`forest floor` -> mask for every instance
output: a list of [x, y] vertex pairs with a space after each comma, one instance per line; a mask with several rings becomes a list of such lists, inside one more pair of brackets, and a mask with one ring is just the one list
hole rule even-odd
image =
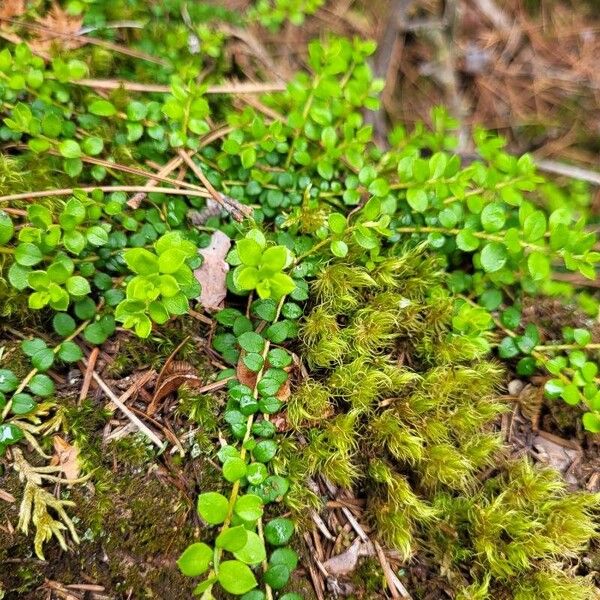
[[[20, 483], [14, 470], [0, 478], [0, 577], [5, 599], [105, 600], [154, 598], [168, 600], [190, 598], [191, 583], [174, 568], [182, 548], [198, 538], [200, 523], [194, 509], [198, 490], [223, 484], [199, 443], [192, 450], [197, 460], [182, 460], [183, 448], [200, 430], [184, 394], [175, 394], [184, 381], [198, 394], [211, 399], [210, 410], [216, 415], [225, 401], [224, 384], [214, 378], [224, 366], [210, 344], [216, 323], [198, 313], [178, 321], [148, 343], [121, 331], [98, 351], [88, 347], [87, 370], [74, 369], [56, 374], [63, 415], [81, 452], [59, 437], [55, 442], [55, 462], [94, 471], [93, 479], [72, 491], [74, 521], [82, 541], [74, 551], [64, 552], [54, 543], [48, 544], [45, 562], [34, 556], [29, 538], [16, 531]], [[457, 150], [467, 158], [471, 152], [469, 132], [476, 126], [497, 130], [508, 138], [512, 152], [533, 152], [541, 170], [558, 177], [568, 176], [590, 186], [600, 215], [600, 69], [600, 16], [596, 2], [529, 2], [522, 0], [377, 1], [372, 4], [342, 0], [329, 2], [299, 28], [288, 24], [277, 35], [251, 30], [239, 32], [227, 51], [251, 80], [255, 61], [264, 61], [283, 81], [304, 64], [306, 41], [328, 31], [379, 40], [372, 67], [386, 82], [381, 110], [371, 117], [379, 141], [383, 145], [391, 123], [411, 124], [429, 119], [430, 108], [443, 103], [460, 122], [462, 146]], [[297, 541], [296, 548], [303, 560], [295, 588], [309, 598], [328, 599], [338, 595], [364, 599], [386, 598], [381, 589], [382, 571], [403, 568], [411, 589], [427, 588], [419, 597], [435, 600], [446, 597], [444, 580], [436, 578], [427, 562], [418, 558], [405, 566], [397, 555], [370, 543], [363, 501], [320, 481], [314, 483], [329, 501], [322, 515], [312, 515], [314, 530]], [[514, 455], [526, 455], [558, 469], [572, 488], [600, 492], [600, 445], [583, 431], [564, 404], [557, 405], [543, 399], [543, 378], [524, 379], [508, 372], [503, 396], [512, 408], [497, 425]], [[536, 300], [526, 309], [531, 320], [550, 331], [565, 326], [590, 326], [590, 319], [549, 300]], [[115, 408], [115, 396], [144, 421], [161, 441], [168, 440], [174, 450], [163, 455]], [[20, 371], [20, 338], [34, 331], [35, 324], [29, 321], [21, 330], [3, 329], [4, 363]], [[588, 572], [600, 569], [600, 547], [594, 546], [585, 560]], [[228, 0], [227, 9], [243, 9], [244, 0]], [[600, 340], [600, 325], [594, 324], [594, 341]], [[205, 410], [202, 425], [207, 436]], [[598, 280], [586, 284], [598, 288]]]

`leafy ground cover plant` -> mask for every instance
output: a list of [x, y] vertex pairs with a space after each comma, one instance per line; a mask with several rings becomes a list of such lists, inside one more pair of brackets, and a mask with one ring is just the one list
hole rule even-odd
[[[168, 48], [170, 64], [127, 65], [122, 74], [170, 83], [165, 92], [102, 91], [85, 79], [104, 73], [99, 56], [84, 49], [44, 60], [23, 43], [0, 50], [3, 155], [0, 164], [0, 263], [8, 311], [23, 303], [49, 321], [61, 341], [52, 347], [41, 337], [23, 344], [36, 372], [24, 381], [3, 370], [3, 450], [23, 438], [37, 444], [25, 422], [37, 412], [34, 396], [48, 390], [48, 381], [36, 377], [58, 361], [75, 362], [82, 357], [76, 338], [98, 346], [114, 335], [117, 323], [144, 339], [195, 304], [201, 290], [192, 272], [203, 262], [197, 253], [217, 227], [236, 241], [227, 283], [232, 304], [217, 314], [213, 347], [232, 369], [224, 418], [230, 431], [217, 453], [226, 489], [201, 491], [196, 509], [209, 532], [183, 552], [178, 565], [184, 574], [203, 578], [195, 591], [207, 599], [218, 589], [253, 600], [272, 596], [287, 585], [298, 558], [288, 544], [295, 526], [282, 511], [319, 507], [319, 498], [305, 486], [307, 478], [322, 475], [338, 485], [372, 490], [367, 499], [372, 520], [383, 540], [409, 558], [423, 535], [436, 542], [431, 554], [452, 542], [435, 538], [435, 526], [447, 518], [461, 540], [451, 547], [453, 586], [477, 598], [511, 593], [521, 599], [568, 589], [587, 590], [584, 579], [559, 576], [550, 563], [554, 555], [575, 553], [591, 536], [590, 496], [567, 496], [558, 481], [529, 471], [528, 465], [509, 466], [485, 485], [476, 478], [493, 461], [500, 444], [490, 425], [503, 409], [493, 397], [500, 370], [485, 359], [492, 351], [505, 360], [517, 359], [518, 374], [551, 373], [546, 392], [580, 408], [586, 429], [598, 430], [597, 345], [584, 328], [563, 331], [564, 340], [543, 340], [535, 324], [522, 322], [521, 306], [526, 296], [559, 296], [597, 314], [598, 302], [555, 276], [562, 271], [596, 277], [596, 237], [586, 230], [586, 199], [543, 181], [530, 156], [514, 157], [504, 152], [502, 139], [482, 131], [475, 132], [476, 158], [467, 164], [454, 153], [453, 122], [441, 108], [432, 113], [432, 128], [394, 129], [389, 152], [375, 147], [363, 111], [377, 108], [382, 82], [373, 79], [367, 61], [375, 48], [371, 42], [332, 37], [309, 45], [307, 72], [297, 74], [285, 89], [238, 108], [231, 98], [209, 94], [209, 84], [197, 84], [200, 66], [189, 47], [189, 31], [178, 25]], [[538, 501], [564, 515], [564, 530], [553, 529], [552, 511], [519, 506], [519, 531], [501, 529], [502, 512], [491, 514], [507, 489], [526, 481], [541, 488]], [[519, 556], [496, 554], [490, 527], [519, 543], [527, 530], [539, 532], [540, 545]], [[226, 36], [208, 20], [193, 33], [219, 61]], [[303, 457], [292, 451], [301, 443], [292, 435], [282, 436], [270, 416], [282, 411], [292, 430], [303, 433]], [[292, 350], [311, 368], [311, 377], [299, 383], [291, 378]], [[103, 21], [102, 2], [85, 15], [92, 23]], [[276, 4], [297, 14], [318, 5]], [[264, 24], [277, 26], [282, 12], [275, 10]], [[143, 48], [157, 49], [158, 40], [149, 33]], [[257, 4], [256, 14], [266, 19], [266, 4]], [[188, 165], [189, 170], [176, 179], [172, 170]], [[382, 446], [386, 456], [374, 457], [371, 448]], [[549, 575], [543, 580], [532, 573], [537, 566]], [[167, 165], [156, 174], [147, 164]], [[242, 224], [231, 216], [252, 215]], [[192, 216], [210, 214], [194, 225]], [[297, 387], [287, 403], [288, 386]]]
[[[253, 319], [230, 307], [217, 313], [216, 318], [224, 330], [215, 337], [214, 344], [231, 363], [239, 362], [237, 377], [229, 381], [228, 400], [224, 418], [230, 427], [233, 441], [221, 447], [218, 453], [223, 476], [232, 486], [229, 497], [217, 492], [203, 492], [198, 498], [197, 512], [207, 525], [219, 527], [212, 547], [201, 541], [188, 547], [177, 562], [184, 575], [195, 576], [208, 574], [194, 591], [204, 598], [212, 598], [212, 588], [217, 584], [229, 593], [250, 599], [273, 598], [273, 591], [284, 588], [298, 562], [297, 553], [287, 545], [294, 531], [294, 524], [290, 519], [278, 517], [263, 523], [264, 508], [270, 503], [280, 502], [290, 486], [287, 479], [269, 471], [268, 466], [277, 454], [276, 427], [270, 420], [270, 415], [279, 412], [283, 406], [281, 389], [286, 387], [292, 357], [284, 348], [272, 346], [294, 337], [296, 329], [294, 322], [302, 313], [298, 305], [286, 300], [287, 295], [296, 289], [295, 281], [281, 271], [294, 259], [284, 246], [267, 245], [264, 235], [258, 229], [251, 229], [236, 245], [230, 256], [230, 261], [239, 264], [233, 274], [234, 284], [241, 290], [256, 290], [261, 298], [249, 305]], [[250, 567], [262, 565], [264, 592], [257, 590], [258, 582]], [[285, 600], [293, 600], [299, 596], [295, 594], [284, 594]], [[225, 561], [224, 552], [234, 556]], [[267, 559], [267, 546], [272, 549]]]

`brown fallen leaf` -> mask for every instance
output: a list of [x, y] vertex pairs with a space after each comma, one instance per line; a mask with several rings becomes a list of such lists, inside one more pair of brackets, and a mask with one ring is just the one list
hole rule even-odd
[[253, 389], [256, 383], [257, 374], [246, 367], [242, 359], [244, 353], [242, 353], [238, 362], [236, 369], [236, 375], [239, 382]]
[[151, 403], [148, 407], [147, 412], [150, 416], [155, 413], [158, 407], [158, 403], [165, 397], [178, 389], [185, 384], [190, 387], [195, 388], [201, 387], [202, 381], [198, 375], [197, 370], [189, 363], [185, 361], [172, 361], [161, 373], [155, 387], [155, 391]]
[[203, 264], [193, 272], [197, 280], [201, 285], [201, 292], [199, 300], [202, 306], [209, 311], [215, 311], [221, 309], [227, 292], [226, 277], [229, 270], [229, 266], [225, 259], [231, 246], [231, 241], [229, 237], [220, 231], [215, 231], [212, 236], [209, 246], [198, 251], [204, 258]]
[[53, 43], [66, 50], [79, 48], [87, 43], [86, 39], [78, 35], [83, 21], [83, 17], [70, 15], [59, 5], [55, 2], [45, 16], [37, 20], [39, 24], [35, 31], [34, 36], [29, 43], [31, 47], [37, 51], [46, 51], [50, 49]]
[[25, 0], [4, 0], [0, 4], [0, 21], [10, 19], [21, 15], [25, 13], [26, 9], [26, 5]]
[[51, 461], [51, 465], [60, 465], [61, 469], [64, 474], [66, 479], [70, 480], [74, 480], [78, 478], [80, 469], [78, 459], [79, 450], [76, 446], [72, 445], [58, 435], [53, 437], [53, 442], [55, 453]]

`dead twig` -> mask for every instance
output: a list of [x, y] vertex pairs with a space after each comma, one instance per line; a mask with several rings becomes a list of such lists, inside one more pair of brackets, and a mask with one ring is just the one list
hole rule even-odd
[[84, 378], [80, 392], [78, 400], [79, 405], [87, 396], [90, 386], [95, 366], [99, 353], [99, 349], [96, 345], [91, 352], [87, 362], [87, 367], [85, 371]]
[[252, 214], [252, 209], [225, 195], [217, 191], [204, 174], [201, 169], [184, 150], [179, 150], [179, 155], [204, 185], [210, 193], [213, 200], [223, 207], [223, 209], [230, 213], [236, 220], [241, 221], [248, 217]]
[[[121, 89], [129, 91], [152, 93], [168, 93], [172, 90], [169, 85], [149, 84], [121, 80], [103, 79], [82, 79], [73, 82], [74, 84], [95, 89], [112, 90]], [[210, 86], [206, 89], [206, 94], [259, 94], [271, 92], [285, 91], [287, 83], [283, 82], [228, 82], [222, 84]]]
[[89, 187], [66, 188], [59, 189], [41, 190], [20, 193], [2, 196], [0, 198], [0, 202], [47, 197], [71, 195], [75, 189], [81, 190], [85, 192], [91, 192], [98, 189], [107, 192], [113, 192], [117, 191], [128, 192], [161, 193], [169, 195], [183, 195], [206, 198], [211, 198], [210, 194], [206, 191], [171, 188], [148, 186], [87, 186]]
[[589, 183], [600, 186], [600, 173], [587, 169], [552, 160], [544, 159], [535, 161], [536, 166], [541, 170], [550, 173], [588, 182]]
[[117, 406], [128, 418], [133, 423], [137, 426], [139, 430], [145, 434], [161, 451], [163, 447], [163, 441], [136, 416], [132, 410], [127, 407], [121, 399], [127, 392], [121, 397], [117, 397], [114, 393], [98, 374], [94, 370], [93, 374], [93, 378], [106, 395], [110, 398], [111, 402]]

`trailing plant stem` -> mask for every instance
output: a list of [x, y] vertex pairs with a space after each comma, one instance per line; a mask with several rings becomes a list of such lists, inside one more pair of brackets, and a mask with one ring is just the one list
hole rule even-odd
[[[396, 228], [396, 232], [401, 233], [439, 233], [457, 236], [463, 230], [455, 228], [436, 227], [430, 226], [414, 226], [410, 227], [402, 227]], [[474, 237], [487, 241], [499, 242], [501, 243], [505, 241], [503, 237], [478, 231], [471, 231]], [[545, 250], [543, 247], [530, 243], [519, 240], [519, 244], [524, 248], [536, 251], [541, 251]]]
[[[234, 508], [239, 493], [240, 485], [239, 479], [233, 484], [229, 499], [227, 515], [220, 531], [225, 532], [229, 527], [233, 516]], [[252, 426], [254, 422], [254, 413], [248, 416], [245, 435], [242, 441], [242, 447], [240, 451], [240, 457], [243, 461], [246, 457], [247, 451], [246, 444], [250, 438]], [[217, 572], [222, 555], [223, 549], [215, 546], [212, 573]], [[253, 396], [256, 400], [259, 396], [258, 385], [261, 380], [265, 368], [263, 363], [263, 367], [258, 371], [253, 389]], [[286, 296], [283, 296], [278, 303], [275, 318], [273, 322], [277, 322]], [[264, 538], [262, 522], [262, 517], [259, 517], [257, 527], [261, 541], [264, 543]], [[266, 365], [266, 359], [270, 346], [270, 341], [266, 340], [262, 353], [263, 360]], [[268, 600], [273, 600], [272, 591], [269, 585], [265, 583], [265, 591]], [[268, 567], [265, 559], [262, 564], [264, 571]], [[268, 420], [268, 415], [264, 414], [264, 418]]]

